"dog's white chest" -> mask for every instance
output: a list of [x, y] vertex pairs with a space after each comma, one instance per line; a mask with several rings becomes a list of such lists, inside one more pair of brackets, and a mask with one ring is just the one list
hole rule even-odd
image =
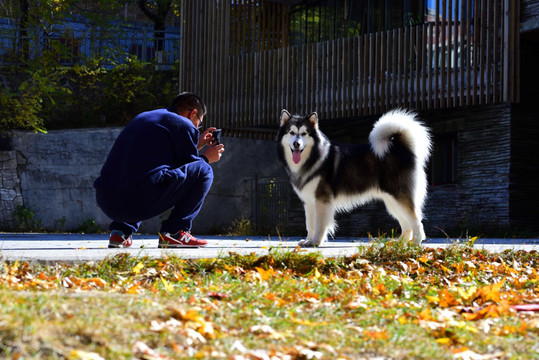
[[306, 202], [315, 201], [316, 195], [316, 190], [318, 186], [320, 179], [321, 178], [317, 176], [312, 179], [308, 182], [300, 189], [294, 186], [294, 189], [302, 201]]

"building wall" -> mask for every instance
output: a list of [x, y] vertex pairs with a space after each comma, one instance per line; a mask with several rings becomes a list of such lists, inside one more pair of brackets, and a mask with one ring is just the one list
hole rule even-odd
[[435, 132], [457, 131], [458, 166], [457, 170], [458, 180], [456, 184], [440, 185], [431, 185], [425, 213], [427, 232], [441, 236], [446, 233], [454, 237], [465, 234], [466, 229], [473, 229], [477, 231], [489, 231], [510, 227], [509, 204], [509, 197], [511, 113], [510, 105], [466, 107], [453, 111], [433, 111], [422, 115], [432, 127]]
[[[511, 217], [515, 227], [537, 229], [539, 225], [539, 175], [539, 148], [536, 143], [539, 138], [539, 128], [538, 124], [539, 114], [539, 108], [536, 103], [539, 98], [539, 69], [536, 65], [539, 61], [539, 24], [538, 20], [536, 30], [523, 34], [521, 44], [521, 71], [524, 75], [521, 80], [521, 103], [513, 106], [512, 111], [511, 138], [511, 184], [510, 189], [511, 205], [510, 209]], [[539, 21], [539, 0], [526, 1], [530, 6], [533, 2]]]

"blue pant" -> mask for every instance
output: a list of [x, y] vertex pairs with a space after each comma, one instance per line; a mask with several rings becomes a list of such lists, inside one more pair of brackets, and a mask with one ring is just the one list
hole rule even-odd
[[167, 177], [165, 181], [147, 184], [147, 188], [142, 188], [131, 194], [120, 194], [116, 191], [105, 191], [103, 186], [96, 186], [96, 198], [99, 205], [105, 214], [113, 220], [109, 227], [110, 230], [121, 230], [124, 234], [129, 235], [137, 231], [142, 221], [161, 214], [172, 208], [169, 218], [161, 223], [161, 232], [175, 233], [181, 230], [190, 231], [194, 219], [199, 213], [213, 180], [213, 170], [209, 164], [202, 160], [186, 164], [172, 171], [178, 176], [172, 177]]

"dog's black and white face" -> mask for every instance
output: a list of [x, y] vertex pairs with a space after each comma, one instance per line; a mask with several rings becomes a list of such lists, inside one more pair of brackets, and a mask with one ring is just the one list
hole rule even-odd
[[292, 116], [287, 110], [282, 110], [280, 129], [278, 139], [282, 148], [282, 153], [281, 155], [292, 170], [300, 168], [304, 162], [308, 159], [315, 142], [316, 131], [318, 130], [318, 116], [316, 112], [306, 117], [302, 117], [297, 115]]

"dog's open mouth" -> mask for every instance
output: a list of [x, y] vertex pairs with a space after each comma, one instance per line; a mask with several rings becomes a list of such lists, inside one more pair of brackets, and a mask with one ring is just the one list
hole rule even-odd
[[295, 164], [298, 164], [301, 160], [301, 156], [302, 150], [297, 150], [291, 149], [292, 153], [292, 159]]

